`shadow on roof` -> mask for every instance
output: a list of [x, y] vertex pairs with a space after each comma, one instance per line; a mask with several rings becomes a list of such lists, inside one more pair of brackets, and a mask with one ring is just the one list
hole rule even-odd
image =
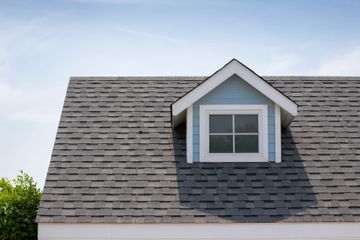
[[190, 209], [197, 210], [195, 218], [201, 218], [208, 222], [261, 222], [292, 221], [296, 221], [297, 216], [302, 218], [302, 213], [306, 208], [316, 207], [317, 201], [301, 158], [294, 143], [292, 135], [289, 131], [284, 132], [282, 137], [283, 151], [283, 161], [281, 164], [271, 163], [196, 163], [190, 164], [186, 163], [185, 126], [181, 125], [173, 132], [173, 136], [179, 144], [175, 144], [177, 178], [179, 194], [180, 204], [183, 209]]

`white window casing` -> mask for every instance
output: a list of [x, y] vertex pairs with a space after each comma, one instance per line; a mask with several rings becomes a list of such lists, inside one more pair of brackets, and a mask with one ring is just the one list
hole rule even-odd
[[[199, 119], [200, 127], [199, 138], [200, 136], [200, 162], [268, 162], [268, 105], [200, 105]], [[210, 153], [209, 148], [209, 114], [232, 114], [230, 115], [238, 114], [253, 114], [258, 115], [258, 145], [259, 153]]]

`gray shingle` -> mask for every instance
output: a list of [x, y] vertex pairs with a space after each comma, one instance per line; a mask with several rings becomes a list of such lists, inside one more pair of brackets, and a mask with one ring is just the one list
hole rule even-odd
[[201, 82], [205, 77], [74, 77], [70, 80], [37, 220], [39, 222], [62, 222], [154, 223], [255, 222], [360, 221], [360, 78], [356, 77], [264, 77], [270, 83], [299, 104], [299, 114], [282, 136], [282, 163], [186, 163], [185, 125], [172, 130], [170, 119], [170, 104]]

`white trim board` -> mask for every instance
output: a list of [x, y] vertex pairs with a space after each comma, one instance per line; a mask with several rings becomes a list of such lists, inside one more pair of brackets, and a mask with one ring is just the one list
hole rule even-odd
[[233, 59], [227, 64], [222, 68], [216, 72], [206, 80], [184, 96], [174, 103], [172, 104], [172, 108], [173, 116], [176, 116], [181, 113], [198, 100], [232, 76], [235, 74], [259, 91], [278, 105], [287, 112], [293, 116], [297, 116], [297, 105], [292, 101], [276, 89], [266, 82], [252, 71], [235, 59]]
[[351, 240], [360, 239], [360, 223], [240, 223], [218, 224], [103, 224], [83, 224], [71, 223], [67, 224], [63, 223], [38, 223], [38, 240], [83, 240], [87, 239], [94, 240], [128, 240], [132, 239], [141, 240], [166, 240], [183, 240], [187, 239], [200, 240], [213, 240], [217, 239], [228, 240], [242, 239], [251, 240], [335, 240]]

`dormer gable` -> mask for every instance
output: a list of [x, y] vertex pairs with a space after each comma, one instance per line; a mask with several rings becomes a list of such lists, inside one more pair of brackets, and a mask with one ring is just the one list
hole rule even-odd
[[281, 162], [281, 126], [287, 127], [297, 114], [297, 104], [250, 69], [234, 58], [220, 69], [171, 105], [173, 127], [186, 120], [187, 132], [187, 159], [188, 163], [198, 162]]

